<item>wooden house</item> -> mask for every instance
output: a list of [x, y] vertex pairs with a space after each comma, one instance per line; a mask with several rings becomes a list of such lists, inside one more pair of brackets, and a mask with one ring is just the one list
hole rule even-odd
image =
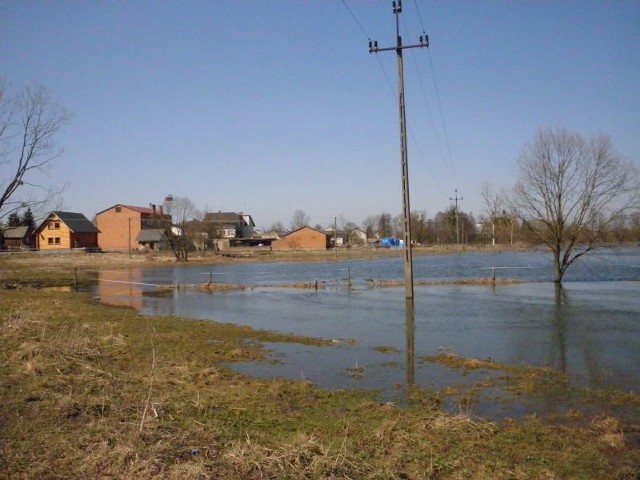
[[[167, 231], [171, 224], [171, 216], [164, 214], [161, 206], [157, 208], [153, 204], [148, 208], [121, 204], [117, 204], [96, 214], [96, 224], [99, 230], [98, 243], [102, 250], [122, 250], [137, 249], [140, 245], [149, 248], [156, 248], [163, 243], [161, 236], [157, 234], [160, 229]], [[152, 230], [155, 232], [141, 232], [144, 230]]]
[[324, 232], [305, 226], [291, 232], [282, 238], [272, 242], [271, 246], [273, 250], [326, 250], [329, 246], [330, 239]]
[[36, 247], [40, 250], [48, 250], [81, 248], [96, 249], [98, 246], [98, 230], [95, 225], [88, 220], [83, 214], [79, 213], [54, 211], [49, 214], [35, 231]]

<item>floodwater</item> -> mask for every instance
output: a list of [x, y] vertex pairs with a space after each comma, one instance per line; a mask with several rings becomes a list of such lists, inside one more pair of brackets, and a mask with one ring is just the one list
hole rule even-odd
[[[359, 388], [379, 391], [381, 399], [402, 402], [408, 385], [413, 384], [432, 389], [472, 384], [491, 372], [461, 372], [425, 361], [423, 357], [448, 352], [471, 358], [491, 359], [504, 364], [553, 368], [568, 375], [572, 383], [580, 388], [611, 389], [640, 394], [640, 248], [597, 250], [581, 259], [567, 271], [561, 292], [553, 285], [551, 258], [547, 252], [496, 252], [414, 257], [415, 279], [443, 283], [416, 287], [413, 306], [404, 299], [404, 288], [370, 288], [368, 280], [403, 279], [402, 258], [306, 263], [231, 264], [208, 266], [188, 264], [120, 271], [100, 271], [96, 294], [105, 302], [131, 305], [145, 314], [170, 315], [247, 325], [260, 329], [333, 339], [333, 347], [318, 347], [294, 344], [269, 344], [271, 362], [232, 364], [233, 369], [256, 376], [304, 379], [327, 388]], [[495, 402], [489, 391], [477, 397], [471, 409], [475, 414], [493, 417], [541, 413], [559, 413], [572, 406], [571, 399], [545, 398]], [[205, 283], [209, 281], [251, 286], [250, 288], [209, 293], [186, 288], [162, 292], [155, 285]], [[524, 283], [489, 285], [457, 285], [454, 280], [493, 276], [519, 280]], [[275, 286], [317, 281], [322, 288], [316, 290]], [[459, 408], [452, 398], [444, 408]]]

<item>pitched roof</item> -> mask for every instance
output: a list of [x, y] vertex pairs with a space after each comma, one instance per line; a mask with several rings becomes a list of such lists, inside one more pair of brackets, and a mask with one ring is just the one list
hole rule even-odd
[[23, 239], [28, 233], [30, 227], [26, 226], [19, 226], [15, 227], [8, 228], [2, 231], [2, 235], [3, 235], [5, 239]]
[[[101, 211], [96, 215], [98, 215], [112, 209], [116, 207], [120, 207], [128, 209], [139, 213], [152, 214], [154, 213], [152, 208], [135, 206], [122, 204], [117, 204]], [[156, 210], [156, 214], [160, 213], [158, 212], [160, 211]]]
[[286, 237], [290, 235], [298, 232], [302, 230], [311, 230], [321, 234], [327, 236], [326, 232], [321, 231], [311, 227], [305, 225], [294, 230], [286, 233], [284, 236]]
[[216, 213], [206, 213], [203, 220], [204, 222], [217, 223], [237, 223], [244, 220], [239, 213], [233, 212], [218, 212]]
[[[54, 211], [51, 213], [55, 215], [74, 233], [97, 233], [98, 231], [97, 227], [91, 222], [81, 213]], [[47, 218], [48, 218], [52, 215], [50, 214]]]
[[[141, 207], [129, 205], [119, 204], [119, 206], [141, 213], [153, 214], [154, 212], [152, 208], [148, 207]], [[158, 208], [155, 213], [159, 213], [159, 212]]]

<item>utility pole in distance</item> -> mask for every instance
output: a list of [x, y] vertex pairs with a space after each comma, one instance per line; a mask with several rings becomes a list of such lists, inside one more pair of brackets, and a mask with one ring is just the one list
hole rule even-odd
[[391, 2], [396, 22], [396, 47], [379, 48], [377, 41], [369, 41], [369, 53], [375, 53], [395, 50], [397, 55], [398, 86], [400, 129], [401, 160], [403, 192], [403, 234], [405, 246], [404, 266], [405, 286], [405, 297], [412, 300], [414, 291], [411, 231], [411, 217], [409, 187], [409, 179], [407, 145], [406, 122], [404, 91], [403, 60], [402, 53], [403, 49], [429, 47], [428, 36], [423, 33], [418, 44], [403, 46], [399, 30], [399, 15], [402, 11], [402, 5], [401, 0]]
[[455, 200], [455, 211], [456, 233], [456, 242], [459, 246], [460, 241], [459, 236], [459, 225], [458, 204], [458, 200], [463, 200], [463, 198], [462, 197], [458, 197], [458, 193], [456, 188], [455, 191], [455, 197], [453, 198], [449, 198], [450, 202]]

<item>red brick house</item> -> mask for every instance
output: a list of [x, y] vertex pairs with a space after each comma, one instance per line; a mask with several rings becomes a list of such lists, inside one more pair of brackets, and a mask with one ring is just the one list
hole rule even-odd
[[94, 249], [98, 248], [98, 231], [95, 225], [88, 220], [83, 214], [79, 213], [54, 211], [49, 214], [35, 231], [36, 247], [40, 250], [55, 250], [79, 248], [85, 248]]
[[[117, 204], [96, 214], [96, 224], [99, 231], [98, 236], [98, 244], [102, 250], [121, 250], [136, 249], [141, 245], [151, 248], [156, 248], [162, 236], [159, 230], [170, 228], [171, 216], [163, 214], [163, 209], [152, 204], [150, 208], [119, 204]], [[154, 243], [150, 236], [152, 232], [158, 238]]]
[[274, 240], [271, 245], [273, 250], [326, 250], [329, 246], [329, 238], [325, 233], [307, 226], [305, 226], [289, 233], [281, 239]]

